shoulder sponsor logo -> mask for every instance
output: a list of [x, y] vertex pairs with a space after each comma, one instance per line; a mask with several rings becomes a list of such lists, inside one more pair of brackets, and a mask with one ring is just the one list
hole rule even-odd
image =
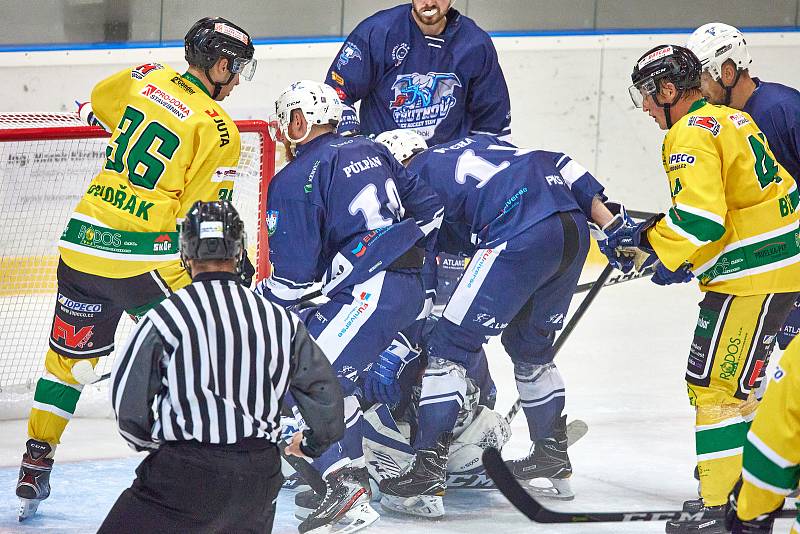
[[340, 85], [344, 86], [345, 82], [342, 76], [338, 73], [335, 71], [331, 71], [331, 76], [334, 81]]
[[139, 66], [135, 68], [131, 71], [131, 78], [141, 80], [145, 78], [148, 74], [156, 70], [164, 69], [163, 65], [156, 63], [148, 63]]
[[691, 116], [688, 121], [688, 125], [693, 127], [697, 127], [705, 129], [711, 132], [713, 136], [717, 136], [721, 130], [721, 126], [718, 122], [714, 117], [704, 116]]
[[146, 97], [157, 104], [166, 109], [182, 121], [190, 117], [193, 112], [185, 103], [152, 84], [147, 84], [139, 94]]
[[696, 156], [690, 154], [680, 153], [676, 153], [674, 154], [670, 154], [668, 160], [668, 172], [672, 172], [678, 170], [683, 169], [689, 166], [694, 166], [696, 160]]
[[58, 296], [58, 302], [60, 306], [66, 309], [80, 312], [91, 313], [100, 313], [102, 310], [102, 304], [96, 303], [86, 303], [75, 301], [59, 293]]
[[175, 75], [170, 81], [182, 89], [189, 94], [193, 94], [197, 91], [179, 75]]
[[749, 124], [750, 121], [743, 113], [739, 112], [733, 114], [728, 117], [733, 123], [736, 128], [739, 129], [743, 126]]
[[638, 68], [641, 69], [650, 63], [660, 58], [668, 56], [673, 54], [673, 49], [670, 45], [665, 47], [657, 50], [649, 54], [640, 60], [638, 64]]
[[340, 87], [334, 87], [335, 91], [340, 100], [343, 102], [348, 98], [348, 96], [344, 90]]
[[205, 113], [210, 117], [211, 117], [216, 126], [217, 130], [219, 133], [220, 142], [219, 146], [220, 148], [230, 143], [230, 134], [224, 119], [219, 116], [220, 115], [218, 111], [213, 109], [205, 110]]

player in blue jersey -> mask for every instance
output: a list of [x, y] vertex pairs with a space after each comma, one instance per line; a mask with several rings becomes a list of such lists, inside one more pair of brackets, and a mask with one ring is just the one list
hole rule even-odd
[[[489, 133], [510, 139], [510, 101], [507, 87], [491, 38], [474, 21], [450, 7], [451, 0], [412, 0], [412, 2], [378, 12], [361, 22], [347, 38], [328, 71], [326, 82], [334, 88], [347, 107], [360, 101], [360, 128], [364, 134], [376, 134], [398, 128], [414, 129], [432, 145], [478, 133]], [[347, 114], [354, 118], [352, 110]]]
[[333, 132], [341, 115], [341, 104], [334, 90], [321, 82], [302, 81], [291, 84], [276, 101], [276, 115], [269, 121], [274, 137], [284, 143], [294, 159], [271, 180], [268, 193], [267, 219], [272, 270], [269, 277], [259, 283], [258, 290], [267, 298], [286, 307], [298, 303], [313, 284], [320, 282], [329, 301], [305, 317], [306, 328], [325, 353], [340, 378], [345, 395], [345, 436], [314, 463], [327, 482], [327, 496], [316, 510], [299, 526], [302, 533], [341, 521], [351, 521], [350, 527], [368, 525], [379, 517], [369, 505], [369, 489], [358, 483], [365, 478], [361, 430], [362, 413], [359, 400], [362, 395], [364, 372], [395, 337], [396, 333], [411, 325], [422, 311], [425, 294], [420, 275], [426, 244], [433, 241], [442, 218], [442, 206], [433, 190], [399, 165], [388, 150], [363, 137], [343, 138]]
[[572, 496], [566, 479], [572, 474], [566, 444], [563, 379], [553, 361], [553, 341], [564, 320], [589, 248], [588, 218], [606, 228], [619, 220], [604, 206], [603, 186], [575, 161], [561, 153], [519, 149], [490, 136], [471, 136], [413, 154], [425, 146], [424, 140], [408, 129], [382, 133], [376, 140], [385, 144], [407, 167], [435, 190], [445, 205], [445, 217], [436, 244], [440, 252], [472, 254], [470, 262], [427, 342], [428, 366], [423, 377], [418, 411], [419, 427], [414, 440], [415, 458], [409, 471], [381, 481], [382, 505], [401, 512], [432, 517], [443, 515], [444, 469], [452, 429], [465, 395], [467, 370], [477, 361], [479, 352], [489, 336], [502, 335], [502, 343], [514, 363], [515, 377], [533, 444], [528, 456], [508, 463], [518, 479], [549, 478], [554, 486], [542, 494], [564, 498]]
[[[797, 182], [800, 178], [800, 91], [778, 83], [764, 81], [750, 76], [749, 66], [752, 62], [743, 34], [736, 28], [726, 24], [714, 22], [699, 27], [689, 38], [687, 46], [700, 59], [704, 70], [701, 76], [701, 89], [704, 96], [711, 103], [724, 105], [747, 112], [754, 120], [766, 137], [769, 146], [777, 160]], [[781, 349], [785, 349], [800, 330], [800, 300], [794, 307], [777, 337], [777, 341]]]

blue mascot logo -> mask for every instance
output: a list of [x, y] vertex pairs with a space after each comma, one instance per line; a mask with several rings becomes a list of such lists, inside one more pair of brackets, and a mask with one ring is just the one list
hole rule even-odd
[[343, 66], [348, 64], [351, 59], [362, 60], [362, 54], [359, 48], [354, 44], [348, 41], [343, 46], [339, 55], [336, 65], [336, 69], [341, 69]]
[[399, 75], [392, 87], [394, 91], [394, 99], [390, 104], [394, 119], [398, 126], [402, 128], [414, 128], [424, 137], [429, 138], [433, 135], [435, 127], [444, 120], [458, 101], [453, 94], [456, 87], [462, 87], [460, 80], [454, 73], [443, 73], [429, 72], [427, 75], [418, 73]]

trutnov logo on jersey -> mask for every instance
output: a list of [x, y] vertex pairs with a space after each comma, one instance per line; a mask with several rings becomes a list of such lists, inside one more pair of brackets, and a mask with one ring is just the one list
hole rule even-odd
[[716, 137], [719, 133], [722, 127], [714, 117], [704, 116], [693, 116], [689, 118], [688, 123], [689, 126], [699, 127], [705, 129], [709, 131]]
[[343, 46], [340, 53], [336, 64], [336, 68], [340, 70], [343, 66], [348, 64], [352, 59], [362, 60], [363, 56], [360, 50], [356, 45], [349, 41], [347, 41]]
[[457, 103], [457, 99], [453, 94], [456, 87], [462, 87], [460, 80], [455, 73], [444, 73], [430, 72], [426, 74], [417, 73], [398, 75], [396, 80], [392, 87], [394, 91], [394, 98], [389, 104], [396, 124], [401, 128], [414, 128], [425, 138], [432, 137], [435, 129], [448, 115], [450, 111]]
[[153, 84], [148, 84], [141, 90], [140, 94], [148, 98], [162, 107], [166, 109], [182, 121], [191, 116], [193, 112], [189, 107], [180, 100], [167, 93]]
[[53, 341], [58, 342], [63, 340], [64, 344], [69, 348], [75, 349], [78, 348], [90, 347], [93, 345], [88, 341], [93, 335], [93, 331], [94, 325], [85, 326], [79, 329], [72, 325], [66, 322], [56, 315], [54, 319], [52, 334]]
[[131, 78], [141, 80], [150, 73], [156, 70], [164, 69], [163, 65], [156, 63], [149, 63], [138, 66], [131, 71]]
[[278, 210], [267, 210], [266, 215], [266, 225], [267, 223], [268, 236], [274, 235], [276, 231], [278, 222], [279, 212]]

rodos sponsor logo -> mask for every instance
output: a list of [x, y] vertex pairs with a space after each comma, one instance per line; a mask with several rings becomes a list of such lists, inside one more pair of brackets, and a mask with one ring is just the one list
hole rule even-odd
[[164, 91], [158, 87], [152, 84], [148, 84], [142, 90], [140, 94], [146, 97], [157, 104], [166, 109], [182, 121], [191, 116], [193, 112], [187, 105], [177, 98]]
[[52, 339], [56, 342], [62, 341], [69, 348], [75, 349], [78, 348], [91, 347], [94, 345], [89, 341], [93, 334], [94, 325], [85, 326], [79, 329], [72, 325], [66, 322], [57, 315], [54, 318], [52, 334]]
[[102, 312], [102, 304], [96, 303], [84, 303], [72, 300], [60, 293], [59, 292], [57, 299], [61, 307], [70, 310], [92, 314]]
[[156, 70], [164, 69], [163, 65], [156, 63], [149, 63], [147, 64], [141, 65], [135, 68], [131, 72], [131, 78], [140, 80], [147, 76], [150, 73]]
[[[736, 337], [730, 337], [725, 348], [725, 353], [723, 360], [720, 364], [720, 372], [719, 376], [721, 379], [728, 380], [735, 377], [737, 371], [740, 363], [741, 357], [740, 352], [743, 344], [742, 335], [742, 330], [740, 329]], [[747, 336], [745, 333], [744, 339], [746, 342]]]
[[122, 244], [121, 234], [116, 232], [111, 232], [92, 227], [92, 226], [81, 225], [78, 235], [81, 244], [88, 246], [96, 246], [101, 245], [104, 247], [120, 247]]

